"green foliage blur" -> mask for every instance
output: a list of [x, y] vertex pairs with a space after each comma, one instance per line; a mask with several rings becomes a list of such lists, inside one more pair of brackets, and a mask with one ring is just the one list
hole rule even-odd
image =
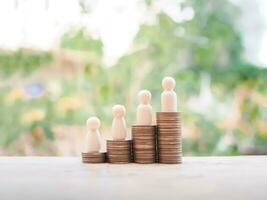
[[[60, 155], [56, 150], [54, 140], [61, 140], [56, 137], [57, 127], [62, 126], [67, 133], [70, 127], [84, 127], [86, 119], [90, 116], [96, 115], [101, 119], [103, 129], [108, 129], [112, 121], [111, 108], [114, 104], [124, 104], [127, 109], [127, 123], [129, 128], [134, 122], [137, 103], [136, 95], [140, 89], [149, 89], [152, 94], [152, 105], [155, 112], [160, 110], [161, 79], [165, 76], [173, 76], [176, 80], [179, 109], [182, 113], [183, 122], [183, 145], [184, 155], [224, 155], [267, 154], [267, 82], [267, 68], [256, 66], [245, 61], [242, 55], [244, 50], [243, 46], [242, 35], [235, 27], [240, 13], [240, 9], [227, 0], [207, 1], [201, 0], [195, 1], [187, 0], [182, 4], [181, 9], [192, 8], [195, 15], [193, 19], [177, 22], [163, 12], [155, 15], [156, 23], [152, 25], [142, 24], [138, 33], [135, 38], [131, 47], [113, 66], [106, 66], [103, 62], [103, 44], [101, 40], [92, 38], [84, 27], [67, 32], [61, 39], [60, 46], [56, 51], [46, 52], [19, 50], [15, 52], [0, 52], [0, 66], [1, 80], [0, 93], [1, 112], [0, 121], [0, 142], [2, 154], [19, 155], [28, 155], [22, 148], [13, 148], [23, 142], [19, 138], [23, 135], [27, 135], [32, 141], [33, 149], [45, 155]], [[153, 10], [153, 1], [147, 1], [147, 9]]]

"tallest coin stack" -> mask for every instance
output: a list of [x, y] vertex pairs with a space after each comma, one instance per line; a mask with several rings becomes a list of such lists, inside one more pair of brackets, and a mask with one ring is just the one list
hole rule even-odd
[[180, 112], [157, 112], [157, 117], [156, 115], [158, 130], [158, 149], [159, 161], [160, 163], [171, 164], [177, 164], [182, 163], [182, 150], [181, 119]]

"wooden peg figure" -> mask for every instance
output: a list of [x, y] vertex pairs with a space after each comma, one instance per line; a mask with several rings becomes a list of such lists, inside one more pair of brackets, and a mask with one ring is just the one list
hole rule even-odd
[[177, 96], [175, 92], [174, 93], [175, 84], [176, 84], [174, 79], [171, 77], [165, 77], [162, 81], [162, 86], [164, 90], [161, 95], [161, 104], [162, 112], [177, 112]]
[[136, 125], [151, 125], [152, 123], [152, 107], [150, 104], [151, 97], [151, 93], [147, 90], [141, 90], [138, 94], [139, 101], [140, 103], [137, 108], [136, 119]]
[[87, 129], [88, 129], [86, 141], [87, 143], [86, 148], [86, 152], [88, 153], [92, 153], [99, 152], [101, 147], [100, 144], [100, 132], [99, 134], [100, 120], [96, 117], [92, 117], [87, 120]]
[[113, 117], [112, 128], [111, 132], [113, 140], [125, 140], [127, 135], [127, 132], [125, 118], [124, 118], [126, 110], [124, 106], [120, 105], [114, 105], [112, 109]]

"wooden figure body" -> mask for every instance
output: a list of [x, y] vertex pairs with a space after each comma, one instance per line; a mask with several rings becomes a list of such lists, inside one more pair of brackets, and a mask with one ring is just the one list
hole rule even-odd
[[86, 141], [87, 142], [85, 151], [88, 153], [92, 153], [99, 152], [101, 147], [100, 144], [100, 134], [99, 130], [100, 124], [100, 120], [96, 117], [92, 117], [87, 120], [87, 128], [88, 130], [87, 134]]
[[112, 123], [112, 128], [111, 132], [113, 140], [125, 140], [127, 135], [127, 132], [125, 118], [124, 118], [126, 110], [124, 106], [120, 105], [116, 105], [112, 107], [113, 118], [114, 116]]
[[141, 90], [138, 95], [140, 104], [139, 104], [137, 108], [136, 119], [136, 125], [151, 125], [152, 123], [152, 107], [150, 104], [151, 97], [151, 93], [147, 90]]
[[177, 96], [175, 92], [174, 93], [175, 84], [175, 80], [171, 77], [165, 77], [162, 82], [162, 86], [164, 90], [161, 95], [161, 104], [162, 112], [177, 112]]

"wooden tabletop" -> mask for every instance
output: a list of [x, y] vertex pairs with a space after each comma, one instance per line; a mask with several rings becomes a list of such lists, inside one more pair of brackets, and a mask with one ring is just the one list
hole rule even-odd
[[68, 157], [0, 157], [0, 199], [23, 199], [21, 200], [42, 199], [47, 200], [51, 199], [60, 200], [64, 199], [87, 200], [97, 199], [100, 200], [106, 199], [110, 200], [114, 199], [119, 200], [162, 199], [170, 200], [195, 199], [211, 200], [248, 199], [267, 199], [267, 156], [243, 156], [241, 157], [185, 157], [183, 165], [171, 165], [155, 164], [151, 165], [131, 164], [122, 165], [106, 164], [82, 164], [80, 158]]

